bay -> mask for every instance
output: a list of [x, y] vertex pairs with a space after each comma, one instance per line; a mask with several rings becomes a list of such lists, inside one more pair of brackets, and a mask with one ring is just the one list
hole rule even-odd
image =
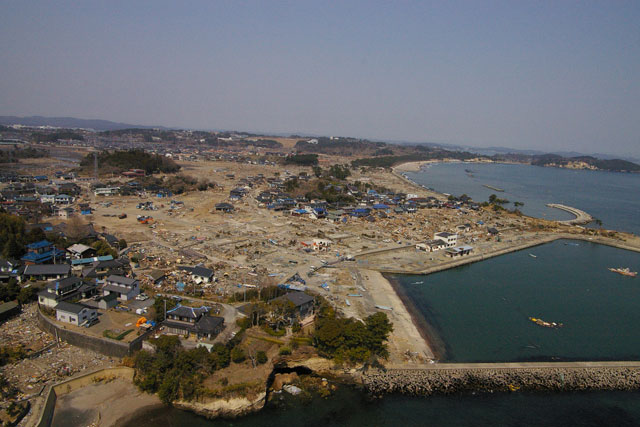
[[[610, 272], [608, 267], [629, 267], [634, 271], [640, 270], [640, 254], [633, 252], [583, 241], [559, 240], [551, 243], [426, 276], [393, 276], [405, 296], [438, 336], [436, 341], [444, 343], [444, 353], [440, 360], [452, 362], [502, 362], [552, 360], [640, 360], [640, 311], [637, 306], [640, 295], [640, 280]], [[561, 328], [553, 329], [540, 326], [531, 321], [529, 317], [540, 318], [549, 322], [564, 323]]]

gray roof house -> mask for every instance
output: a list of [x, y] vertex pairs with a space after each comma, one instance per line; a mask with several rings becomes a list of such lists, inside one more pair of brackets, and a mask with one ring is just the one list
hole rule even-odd
[[224, 328], [224, 317], [208, 316], [209, 308], [205, 307], [195, 308], [183, 306], [179, 306], [167, 312], [167, 319], [162, 323], [166, 327], [168, 333], [187, 336], [194, 333], [198, 339], [214, 339]]
[[27, 265], [22, 273], [21, 280], [28, 280], [32, 278], [36, 280], [43, 280], [58, 279], [68, 277], [71, 271], [71, 266], [67, 264], [36, 264], [34, 265]]
[[59, 303], [55, 306], [56, 314], [56, 320], [80, 326], [84, 323], [97, 318], [97, 313], [96, 309], [84, 305], [65, 302], [64, 301]]
[[105, 296], [111, 293], [115, 293], [119, 299], [125, 301], [133, 299], [140, 293], [139, 281], [135, 278], [131, 278], [115, 275], [111, 275], [106, 278], [106, 283], [102, 286], [103, 294]]

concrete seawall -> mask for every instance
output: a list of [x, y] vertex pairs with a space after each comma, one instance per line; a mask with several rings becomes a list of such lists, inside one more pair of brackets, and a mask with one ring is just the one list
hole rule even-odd
[[458, 364], [436, 364], [420, 369], [389, 369], [385, 371], [371, 371], [362, 375], [363, 384], [369, 392], [378, 395], [388, 393], [400, 393], [419, 396], [477, 391], [514, 391], [518, 390], [555, 391], [608, 390], [640, 390], [640, 362], [575, 362], [571, 363], [555, 362], [553, 363], [518, 363]]
[[48, 387], [43, 405], [37, 408], [33, 408], [34, 413], [26, 424], [29, 427], [46, 427], [50, 426], [52, 421], [57, 399], [60, 396], [94, 383], [115, 378], [121, 378], [132, 382], [134, 375], [134, 369], [126, 367], [116, 367], [114, 368], [108, 368], [82, 374], [67, 380]]
[[38, 309], [38, 324], [41, 329], [72, 345], [83, 348], [87, 348], [107, 356], [121, 358], [132, 354], [136, 351], [142, 349], [142, 341], [154, 331], [152, 330], [146, 332], [137, 337], [129, 343], [125, 343], [105, 338], [101, 338], [92, 336], [61, 328], [54, 321], [50, 319]]
[[576, 217], [570, 220], [566, 220], [556, 221], [560, 223], [569, 225], [586, 224], [593, 221], [593, 217], [587, 213], [579, 209], [572, 207], [560, 204], [555, 204], [551, 203], [546, 205], [547, 206], [553, 208], [559, 209], [570, 213]]
[[[472, 263], [478, 262], [498, 256], [503, 255], [552, 242], [560, 239], [577, 240], [600, 244], [636, 252], [640, 252], [640, 245], [605, 237], [566, 233], [554, 233], [552, 234], [543, 234], [526, 242], [511, 246], [507, 246], [503, 249], [476, 255], [468, 255], [460, 258], [445, 262], [423, 269], [415, 270], [395, 269], [383, 268], [377, 269], [373, 266], [367, 267], [388, 274], [406, 274], [425, 275]], [[361, 259], [371, 255], [377, 255], [394, 249], [386, 249], [358, 255], [357, 257]], [[408, 247], [401, 247], [394, 250], [408, 249]]]

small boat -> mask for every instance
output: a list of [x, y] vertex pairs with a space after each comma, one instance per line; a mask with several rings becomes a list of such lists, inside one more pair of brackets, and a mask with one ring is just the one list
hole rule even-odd
[[532, 317], [529, 317], [529, 320], [535, 323], [540, 326], [550, 328], [559, 328], [563, 326], [563, 324], [561, 323], [551, 322], [547, 322], [541, 319]]
[[626, 276], [631, 277], [635, 277], [637, 276], [637, 272], [632, 272], [628, 267], [626, 268], [609, 268], [608, 267], [609, 271], [617, 273]]
[[345, 302], [347, 306], [351, 306], [351, 304], [349, 300], [347, 299], [345, 299]]
[[375, 308], [383, 310], [392, 311], [393, 309], [394, 308], [386, 306], [380, 305], [376, 305]]
[[411, 283], [415, 285], [418, 284], [422, 284], [425, 282], [421, 281], [418, 281], [416, 282]]
[[537, 256], [533, 254], [529, 253], [529, 256], [533, 258], [537, 258]]
[[349, 297], [362, 297], [362, 294], [348, 294]]

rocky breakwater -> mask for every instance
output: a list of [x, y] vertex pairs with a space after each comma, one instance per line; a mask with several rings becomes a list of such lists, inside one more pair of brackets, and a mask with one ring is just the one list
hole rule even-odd
[[526, 390], [545, 391], [615, 390], [640, 390], [640, 367], [545, 367], [543, 368], [493, 369], [421, 369], [411, 370], [395, 369], [384, 371], [371, 371], [363, 374], [362, 379], [365, 388], [374, 395], [381, 395], [387, 393], [399, 393], [411, 395], [420, 395], [449, 394], [461, 392], [482, 391], [486, 392]]

